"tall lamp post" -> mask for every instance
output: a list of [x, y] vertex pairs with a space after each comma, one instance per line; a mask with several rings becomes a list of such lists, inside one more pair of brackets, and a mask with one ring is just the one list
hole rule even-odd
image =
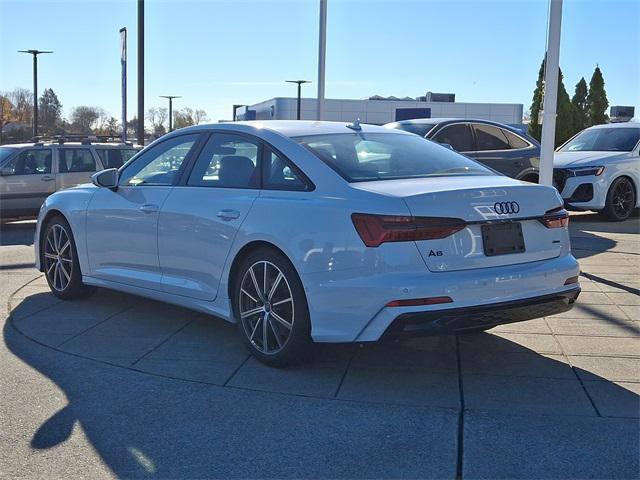
[[325, 86], [325, 75], [326, 53], [326, 39], [327, 17], [327, 0], [320, 0], [319, 29], [319, 43], [318, 66], [317, 107], [317, 120], [323, 120], [324, 114]]
[[137, 69], [138, 73], [137, 84], [137, 116], [138, 144], [143, 147], [145, 134], [144, 129], [144, 0], [138, 0], [137, 7], [137, 42], [138, 46], [137, 59]]
[[307, 83], [311, 83], [311, 81], [303, 80], [286, 80], [287, 83], [292, 83], [297, 84], [297, 120], [301, 120], [301, 85]]
[[165, 96], [160, 96], [160, 98], [165, 98], [169, 100], [169, 131], [170, 133], [173, 129], [173, 125], [172, 108], [172, 103], [173, 99], [178, 98], [183, 98], [180, 96], [175, 96], [167, 95]]
[[51, 51], [41, 51], [34, 49], [19, 51], [19, 53], [25, 53], [33, 55], [33, 135], [35, 138], [38, 134], [38, 98], [37, 75], [37, 56], [40, 54], [54, 53]]

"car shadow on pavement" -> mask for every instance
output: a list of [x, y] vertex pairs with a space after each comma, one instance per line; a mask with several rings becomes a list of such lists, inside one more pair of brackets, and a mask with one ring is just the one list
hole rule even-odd
[[33, 245], [33, 241], [35, 232], [36, 225], [36, 221], [21, 221], [17, 222], [0, 223], [0, 246]]
[[[194, 363], [184, 365], [183, 378], [171, 365], [181, 361], [172, 355], [187, 346], [189, 351], [210, 350], [200, 363], [217, 364], [240, 344], [224, 321], [207, 316], [185, 323], [182, 312], [147, 317], [145, 328], [174, 332], [156, 340], [155, 352], [174, 347], [151, 374], [143, 372], [137, 359], [133, 367], [117, 366], [88, 348], [81, 355], [67, 350], [54, 333], [65, 317], [52, 312], [61, 305], [47, 293], [26, 294], [3, 327], [4, 342], [15, 356], [59, 386], [69, 402], [32, 431], [30, 445], [37, 451], [62, 446], [70, 439], [77, 423], [109, 469], [120, 477], [281, 477], [329, 477], [338, 478], [393, 477], [454, 478], [457, 458], [476, 476], [484, 476], [475, 466], [486, 460], [486, 447], [479, 448], [479, 459], [473, 455], [487, 434], [499, 434], [504, 445], [490, 465], [504, 477], [586, 478], [630, 478], [638, 472], [638, 421], [638, 395], [595, 373], [595, 369], [571, 365], [555, 335], [507, 332], [437, 337], [357, 346], [323, 345], [317, 359], [306, 366], [274, 370], [244, 357], [226, 378], [195, 381], [188, 374]], [[474, 420], [479, 415], [501, 417], [502, 431], [486, 430], [473, 420], [468, 430], [457, 423], [467, 416]], [[526, 437], [519, 429], [548, 417], [556, 443], [549, 442], [547, 433], [532, 426]], [[531, 458], [515, 462], [507, 449], [535, 451], [546, 462], [533, 462]], [[621, 420], [614, 437], [601, 435], [601, 420]], [[83, 333], [81, 310], [73, 310], [74, 302], [66, 302], [72, 322]], [[128, 340], [120, 334], [101, 339], [116, 348]], [[144, 310], [171, 308], [145, 300]], [[114, 301], [113, 297], [96, 297], [93, 303]], [[531, 462], [523, 476], [520, 462]], [[117, 328], [133, 328], [131, 323], [120, 323]]]

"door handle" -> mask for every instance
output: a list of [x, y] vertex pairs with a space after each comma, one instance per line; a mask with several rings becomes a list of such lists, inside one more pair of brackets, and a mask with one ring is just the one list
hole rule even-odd
[[236, 210], [225, 209], [223, 210], [222, 210], [217, 213], [217, 217], [226, 220], [238, 219], [240, 216], [240, 212]]
[[47, 182], [52, 181], [55, 179], [53, 176], [49, 176], [48, 175], [41, 177], [41, 181]]
[[153, 213], [158, 211], [159, 207], [158, 205], [154, 204], [145, 204], [141, 206], [140, 205], [139, 210], [145, 213]]

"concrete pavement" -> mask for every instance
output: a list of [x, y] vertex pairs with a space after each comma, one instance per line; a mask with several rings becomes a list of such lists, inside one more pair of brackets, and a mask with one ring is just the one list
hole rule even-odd
[[604, 223], [594, 214], [572, 215], [571, 227], [574, 252], [581, 259], [583, 293], [571, 313], [499, 327], [485, 334], [435, 337], [384, 344], [322, 346], [312, 364], [284, 370], [269, 369], [248, 356], [237, 337], [234, 326], [209, 316], [127, 295], [101, 290], [85, 301], [60, 302], [48, 293], [44, 279], [32, 266], [31, 223], [5, 225], [0, 232], [0, 313], [4, 319], [4, 341], [0, 346], [0, 420], [0, 476], [7, 478], [40, 476], [135, 477], [182, 477], [499, 478], [638, 478], [640, 368], [640, 248], [637, 217], [621, 224]]

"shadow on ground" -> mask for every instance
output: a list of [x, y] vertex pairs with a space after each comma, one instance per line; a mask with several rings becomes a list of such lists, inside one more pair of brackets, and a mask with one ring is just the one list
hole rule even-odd
[[[461, 459], [463, 472], [471, 477], [568, 478], [629, 478], [638, 474], [638, 421], [626, 418], [637, 409], [639, 396], [587, 370], [570, 366], [552, 335], [542, 335], [527, 349], [526, 336], [483, 334], [459, 337], [443, 336], [385, 344], [323, 346], [312, 364], [278, 371], [253, 362], [242, 349], [233, 327], [222, 321], [161, 304], [100, 290], [91, 299], [64, 303], [65, 315], [50, 294], [24, 291], [3, 331], [5, 344], [17, 357], [50, 379], [65, 393], [69, 403], [34, 430], [31, 445], [35, 450], [48, 450], [67, 441], [76, 422], [108, 467], [119, 477], [213, 477], [454, 478]], [[600, 408], [614, 398], [619, 410]]]
[[32, 245], [33, 245], [36, 223], [35, 221], [21, 221], [19, 222], [0, 223], [0, 246]]

